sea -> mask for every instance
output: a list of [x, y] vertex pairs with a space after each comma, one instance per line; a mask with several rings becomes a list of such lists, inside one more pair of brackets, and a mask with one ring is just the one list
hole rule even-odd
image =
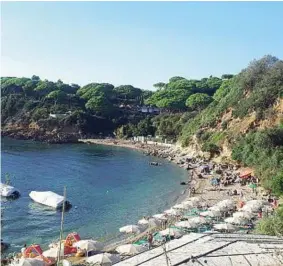
[[[71, 202], [72, 208], [64, 214], [64, 238], [68, 233], [78, 232], [82, 239], [93, 239], [106, 242], [113, 241], [121, 236], [118, 229], [124, 225], [135, 224], [143, 217], [162, 212], [169, 208], [179, 200], [184, 188], [179, 182], [188, 181], [188, 175], [185, 170], [166, 160], [149, 156], [145, 156], [142, 152], [125, 148], [90, 144], [49, 144], [30, 141], [16, 140], [4, 137], [1, 141], [1, 180], [5, 183], [5, 174], [9, 174], [12, 185], [21, 191], [21, 197], [15, 200], [7, 200], [1, 197], [1, 238], [6, 242], [10, 243], [10, 247], [5, 253], [18, 252], [24, 244], [39, 244], [46, 249], [50, 243], [59, 239], [60, 232], [61, 212], [34, 202], [29, 196], [30, 191], [52, 191], [63, 196], [64, 186], [66, 186], [67, 199]], [[161, 166], [150, 166], [151, 161], [160, 162]]]

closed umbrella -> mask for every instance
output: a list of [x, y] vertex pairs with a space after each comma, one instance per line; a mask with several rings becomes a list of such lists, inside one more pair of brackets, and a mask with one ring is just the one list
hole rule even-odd
[[226, 223], [222, 223], [220, 224], [215, 224], [214, 227], [216, 230], [231, 231], [235, 231], [236, 229], [232, 224]]
[[100, 251], [104, 248], [103, 247], [102, 243], [98, 242], [99, 241], [89, 240], [81, 240], [75, 243], [74, 244], [75, 247], [78, 247], [83, 250], [85, 249], [87, 251]]
[[140, 228], [136, 225], [126, 225], [128, 226], [121, 227], [119, 230], [120, 232], [125, 233], [140, 233]]
[[164, 230], [159, 232], [161, 234], [159, 235], [166, 236], [175, 236], [173, 237], [178, 238], [184, 235], [184, 232], [176, 228], [168, 228]]
[[131, 244], [125, 244], [127, 245], [122, 245], [116, 248], [116, 250], [119, 254], [124, 255], [133, 255], [138, 254], [148, 249], [147, 247], [139, 245]]
[[89, 263], [102, 266], [111, 266], [115, 263], [118, 263], [120, 260], [120, 256], [108, 253], [102, 253], [104, 254], [99, 254], [92, 256], [88, 257], [86, 260], [87, 263]]
[[175, 225], [175, 226], [185, 228], [196, 228], [197, 226], [197, 225], [189, 221], [179, 221], [181, 222], [177, 222]]
[[173, 216], [177, 216], [181, 214], [181, 212], [177, 210], [173, 209], [170, 209], [163, 212], [166, 213], [168, 215]]

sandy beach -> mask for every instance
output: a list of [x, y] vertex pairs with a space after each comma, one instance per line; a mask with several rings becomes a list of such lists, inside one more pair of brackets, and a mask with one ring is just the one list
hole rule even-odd
[[[245, 201], [255, 199], [262, 199], [262, 189], [258, 188], [259, 193], [256, 195], [252, 191], [252, 189], [247, 186], [242, 186], [238, 183], [233, 183], [227, 186], [221, 186], [216, 189], [210, 184], [211, 175], [205, 175], [200, 179], [194, 176], [192, 176], [188, 170], [188, 179], [191, 182], [187, 185], [183, 186], [184, 189], [177, 203], [180, 203], [186, 200], [190, 197], [190, 186], [194, 186], [195, 190], [194, 196], [200, 197], [208, 206], [212, 206], [216, 203], [226, 199], [231, 199], [237, 202], [241, 200]], [[182, 148], [175, 146], [166, 146], [151, 144], [133, 142], [128, 140], [106, 139], [83, 139], [82, 142], [90, 144], [106, 145], [119, 147], [123, 147], [138, 150], [145, 153], [145, 155], [151, 155], [163, 158], [175, 163], [186, 170], [189, 164], [184, 163], [186, 157], [191, 157]], [[132, 243], [144, 237], [148, 231], [156, 231], [158, 228], [151, 228], [141, 234], [107, 246], [104, 251], [113, 251], [118, 245]], [[237, 195], [229, 195], [228, 191], [235, 191], [233, 190], [242, 191], [243, 196]], [[237, 172], [243, 171], [243, 168], [238, 168]], [[171, 224], [175, 222], [174, 219]]]
[[[159, 157], [174, 163], [188, 171], [188, 183], [182, 186], [182, 192], [177, 202], [175, 203], [179, 204], [188, 200], [191, 196], [200, 198], [202, 206], [210, 207], [223, 200], [228, 199], [232, 200], [236, 203], [241, 200], [246, 201], [254, 199], [262, 199], [262, 194], [259, 187], [258, 189], [259, 193], [255, 194], [249, 186], [243, 186], [239, 183], [235, 182], [225, 186], [221, 185], [217, 187], [212, 186], [211, 183], [212, 174], [202, 174], [201, 178], [197, 175], [192, 173], [197, 166], [192, 167], [191, 161], [192, 162], [199, 166], [209, 164], [220, 165], [215, 162], [200, 158], [196, 159], [181, 148], [176, 146], [150, 144], [142, 143], [134, 143], [133, 141], [110, 139], [85, 139], [79, 141], [92, 145], [104, 145], [129, 148], [141, 151], [147, 156], [148, 155]], [[137, 241], [145, 238], [149, 232], [153, 233], [165, 229], [164, 225], [161, 227], [151, 227], [142, 232], [142, 233], [130, 236], [118, 241], [114, 241], [110, 244], [106, 245], [103, 250], [105, 252], [114, 252], [117, 247], [124, 244], [136, 243]], [[66, 259], [71, 261], [73, 265], [84, 265], [85, 257], [78, 257], [72, 256]], [[181, 218], [173, 216], [168, 219], [167, 228], [171, 225], [173, 225]], [[228, 170], [231, 172], [241, 172], [243, 168], [236, 167], [235, 170]], [[231, 192], [235, 190], [238, 191], [237, 195], [232, 195]], [[192, 195], [191, 191], [192, 187], [196, 190]], [[222, 171], [225, 173], [226, 169]], [[242, 195], [240, 197], [240, 190]], [[157, 167], [163, 167], [161, 165]]]

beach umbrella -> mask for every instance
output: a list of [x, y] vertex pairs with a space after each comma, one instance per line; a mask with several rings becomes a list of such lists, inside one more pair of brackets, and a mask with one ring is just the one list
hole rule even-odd
[[247, 206], [262, 207], [262, 206], [267, 204], [267, 202], [262, 200], [249, 200], [251, 201], [247, 201], [246, 204]]
[[222, 223], [220, 224], [216, 224], [213, 226], [216, 230], [231, 231], [235, 231], [236, 229], [232, 224], [226, 223]]
[[248, 186], [253, 189], [257, 188], [257, 185], [254, 183], [252, 183]]
[[164, 230], [159, 232], [161, 234], [159, 235], [166, 236], [175, 236], [173, 237], [178, 238], [184, 235], [184, 232], [179, 229], [175, 228], [168, 228]]
[[182, 204], [188, 208], [188, 209], [193, 207], [197, 205], [199, 203], [195, 203], [191, 201], [187, 200], [188, 201], [184, 201]]
[[111, 266], [116, 263], [120, 262], [120, 256], [118, 254], [102, 253], [104, 254], [99, 254], [92, 256], [88, 257], [86, 260], [87, 263], [89, 263], [102, 266]]
[[139, 226], [140, 225], [148, 225], [149, 223], [150, 222], [146, 219], [144, 218], [138, 221]]
[[125, 244], [127, 245], [122, 245], [116, 248], [116, 250], [119, 254], [124, 255], [133, 255], [138, 254], [146, 250], [148, 250], [148, 248], [144, 246], [132, 244]]
[[[47, 250], [42, 253], [43, 256], [53, 258], [57, 258], [59, 253], [59, 247], [57, 246], [58, 247], [49, 248], [51, 249]], [[61, 246], [60, 256], [64, 256], [64, 245]]]
[[208, 211], [202, 212], [201, 211], [200, 216], [217, 217], [221, 217], [222, 215], [220, 211], [216, 211], [210, 210]]
[[18, 264], [14, 264], [14, 265], [21, 266], [45, 266], [45, 265], [44, 261], [39, 259], [33, 258], [23, 258], [21, 259], [20, 259]]
[[257, 212], [261, 207], [262, 206], [256, 205], [245, 205], [239, 210], [249, 212]]
[[125, 226], [120, 228], [119, 231], [123, 233], [140, 233], [140, 227], [136, 225], [127, 225]]
[[227, 224], [228, 223], [242, 225], [247, 223], [247, 219], [242, 218], [238, 217], [229, 217], [224, 220]]
[[235, 205], [234, 201], [229, 199], [225, 200], [224, 200], [217, 203], [216, 206], [221, 207], [233, 208]]
[[206, 224], [207, 222], [207, 220], [203, 217], [195, 217], [190, 219], [187, 221], [197, 224]]
[[253, 214], [249, 212], [235, 212], [234, 214], [233, 212], [233, 217], [235, 217], [247, 219], [249, 220], [250, 219], [253, 217]]
[[103, 247], [102, 243], [98, 242], [99, 241], [89, 240], [81, 240], [73, 244], [74, 247], [77, 247], [83, 250], [85, 249], [87, 251], [99, 251], [103, 249]]
[[222, 212], [228, 208], [224, 207], [221, 207], [216, 205], [214, 206], [213, 206], [207, 209], [211, 211]]
[[161, 221], [157, 219], [151, 218], [148, 220], [149, 224], [147, 224], [151, 227], [156, 227], [161, 225]]
[[173, 216], [177, 216], [181, 214], [181, 212], [177, 210], [173, 209], [170, 209], [163, 212], [166, 213], [168, 215]]
[[153, 215], [153, 218], [160, 220], [167, 220], [167, 216], [166, 218], [165, 214], [157, 214]]
[[177, 222], [175, 225], [176, 227], [189, 228], [196, 228], [197, 225], [194, 223], [190, 221], [179, 221], [181, 222]]
[[173, 205], [173, 209], [181, 209], [185, 210], [190, 208], [191, 206], [185, 203], [180, 203], [182, 204], [178, 204], [174, 206]]
[[192, 198], [188, 198], [188, 200], [191, 202], [198, 203], [202, 200], [198, 197], [190, 197]]

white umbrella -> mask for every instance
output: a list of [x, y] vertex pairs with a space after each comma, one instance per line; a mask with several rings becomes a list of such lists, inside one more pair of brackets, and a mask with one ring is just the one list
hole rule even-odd
[[100, 251], [104, 248], [103, 247], [102, 243], [98, 242], [99, 241], [89, 240], [81, 240], [73, 244], [74, 247], [78, 247], [83, 250], [85, 249], [87, 251]]
[[239, 210], [249, 212], [257, 212], [261, 207], [262, 206], [254, 205], [245, 205]]
[[251, 201], [247, 201], [246, 204], [247, 205], [251, 205], [254, 206], [252, 205], [262, 206], [267, 204], [267, 201], [261, 200], [249, 200]]
[[146, 250], [148, 250], [148, 248], [144, 246], [132, 244], [125, 244], [127, 245], [122, 245], [116, 248], [116, 251], [122, 255], [133, 255], [138, 254]]
[[235, 231], [236, 229], [232, 224], [226, 223], [223, 223], [219, 224], [215, 224], [214, 227], [215, 229], [220, 230], [231, 231]]
[[108, 253], [102, 253], [104, 254], [99, 254], [92, 256], [88, 257], [86, 260], [87, 263], [90, 263], [102, 266], [112, 266], [112, 264], [117, 263], [120, 261], [120, 256], [115, 254], [116, 255]]
[[121, 227], [119, 230], [120, 232], [127, 233], [140, 233], [140, 228], [138, 226], [134, 225], [126, 225], [128, 226]]
[[173, 206], [173, 209], [178, 209], [185, 210], [190, 208], [191, 207], [187, 205], [189, 204], [182, 203], [180, 204], [176, 204], [178, 205]]
[[206, 224], [207, 222], [205, 218], [203, 217], [193, 217], [195, 218], [188, 219], [188, 221], [196, 224]]
[[164, 230], [159, 232], [160, 234], [160, 235], [164, 236], [168, 235], [171, 236], [175, 236], [173, 237], [178, 238], [184, 235], [184, 232], [176, 228], [168, 228]]
[[233, 212], [233, 217], [248, 219], [251, 219], [253, 216], [253, 214], [249, 212], [235, 212], [234, 214]]
[[189, 199], [189, 201], [194, 202], [200, 202], [200, 198], [198, 197], [192, 197], [187, 199]]
[[146, 219], [144, 218], [138, 221], [139, 226], [140, 225], [148, 225], [149, 223], [150, 222]]
[[222, 216], [221, 212], [217, 211], [210, 210], [210, 211], [201, 212], [200, 215], [201, 216], [218, 217], [221, 217]]
[[216, 206], [223, 207], [232, 208], [236, 205], [235, 204], [233, 200], [227, 199], [228, 200], [224, 200], [217, 203]]
[[178, 227], [189, 228], [196, 228], [196, 224], [193, 223], [189, 221], [182, 221], [178, 222], [174, 225]]
[[172, 216], [177, 216], [181, 214], [181, 212], [177, 210], [171, 209], [167, 210], [163, 212], [165, 213]]
[[44, 261], [39, 259], [33, 258], [21, 258], [18, 263], [11, 264], [11, 265], [20, 266], [45, 266], [45, 265]]
[[189, 208], [192, 207], [194, 207], [196, 204], [193, 202], [188, 200], [183, 202], [182, 203], [182, 204]]
[[238, 217], [229, 217], [224, 220], [226, 223], [238, 224], [239, 225], [245, 224], [247, 223], [247, 219], [242, 218]]
[[[59, 247], [53, 247], [55, 248], [50, 248], [50, 249], [43, 252], [43, 256], [53, 258], [57, 258], [59, 254]], [[64, 246], [62, 245], [61, 247], [60, 256], [64, 256]]]
[[149, 224], [147, 224], [151, 227], [156, 227], [161, 225], [161, 221], [157, 219], [152, 218], [148, 220]]
[[213, 206], [209, 208], [207, 209], [211, 211], [221, 212], [227, 208], [225, 207], [221, 207], [216, 205], [214, 206]]
[[152, 216], [154, 217], [152, 218], [155, 218], [159, 220], [167, 220], [167, 216], [166, 218], [165, 214], [157, 214]]

